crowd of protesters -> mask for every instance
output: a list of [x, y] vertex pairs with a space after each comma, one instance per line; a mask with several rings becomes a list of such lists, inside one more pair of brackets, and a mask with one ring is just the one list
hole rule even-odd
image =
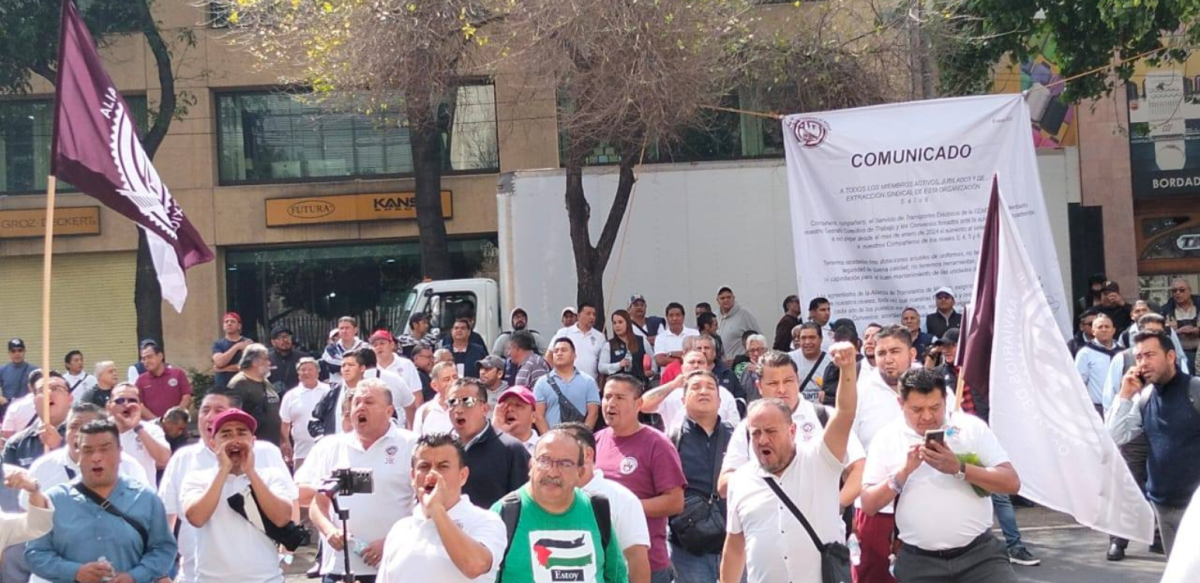
[[[823, 581], [823, 568], [845, 569], [856, 582], [1017, 581], [1014, 566], [1040, 563], [1024, 544], [1013, 507], [1021, 479], [988, 424], [989, 394], [960, 384], [956, 358], [963, 317], [952, 288], [937, 289], [933, 314], [905, 308], [893, 321], [853, 322], [824, 298], [786, 298], [773, 334], [723, 286], [714, 299], [694, 306], [692, 328], [684, 304], [669, 302], [654, 316], [641, 294], [610, 314], [606, 335], [598, 325], [595, 305], [563, 308], [561, 329], [550, 335], [532, 331], [520, 307], [510, 314], [509, 328], [489, 345], [476, 333], [472, 313], [463, 313], [443, 335], [424, 314], [414, 314], [400, 337], [383, 328], [362, 336], [356, 318], [341, 317], [320, 354], [303, 354], [288, 328], [272, 329], [268, 346], [243, 335], [241, 316], [228, 312], [212, 349], [213, 388], [194, 402], [188, 373], [172, 365], [154, 339], [139, 343], [140, 359], [122, 376], [114, 361], [96, 362], [90, 375], [79, 350], [65, 354], [64, 372], [39, 370], [24, 360], [25, 342], [8, 342], [10, 362], [0, 369], [4, 477], [0, 582], [280, 582], [296, 548], [314, 541], [321, 547], [312, 575], [330, 583], [350, 576], [361, 583], [439, 581], [706, 583]], [[1200, 484], [1200, 408], [1187, 400], [1197, 345], [1196, 301], [1184, 279], [1172, 282], [1172, 301], [1157, 313], [1145, 302], [1126, 304], [1117, 285], [1101, 276], [1079, 306], [1079, 331], [1069, 344], [1088, 393], [1156, 511], [1161, 537], [1150, 550], [1171, 554], [1189, 502]], [[1123, 560], [1129, 542], [1113, 538], [1106, 558]]]

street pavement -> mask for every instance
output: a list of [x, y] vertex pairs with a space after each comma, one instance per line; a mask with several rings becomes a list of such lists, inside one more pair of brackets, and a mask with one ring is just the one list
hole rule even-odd
[[[1115, 563], [1104, 560], [1108, 544], [1108, 536], [1078, 525], [1069, 516], [1041, 508], [1017, 508], [1018, 522], [1022, 528], [1023, 539], [1032, 552], [1042, 560], [1042, 565], [1034, 567], [1015, 566], [1022, 583], [1158, 583], [1165, 568], [1164, 556], [1150, 553], [1144, 543], [1130, 543], [1126, 560]], [[299, 550], [292, 565], [285, 567], [286, 583], [302, 583], [309, 581], [304, 573], [312, 564], [314, 548], [306, 547]], [[997, 528], [996, 536], [1002, 536]]]

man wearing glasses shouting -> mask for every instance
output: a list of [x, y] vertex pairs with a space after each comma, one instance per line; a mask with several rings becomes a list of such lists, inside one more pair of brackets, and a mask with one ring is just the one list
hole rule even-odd
[[488, 421], [487, 390], [480, 379], [464, 378], [456, 381], [447, 394], [446, 404], [453, 426], [454, 434], [465, 447], [469, 474], [462, 492], [468, 496], [472, 504], [484, 508], [489, 508], [506, 494], [516, 490], [528, 481], [530, 455], [522, 442], [506, 434], [497, 431]]
[[106, 407], [107, 412], [120, 432], [121, 449], [137, 460], [145, 471], [150, 489], [157, 489], [157, 471], [166, 467], [172, 452], [161, 428], [156, 423], [143, 423], [143, 411], [139, 390], [135, 385], [128, 383], [120, 383], [112, 390], [112, 396]]

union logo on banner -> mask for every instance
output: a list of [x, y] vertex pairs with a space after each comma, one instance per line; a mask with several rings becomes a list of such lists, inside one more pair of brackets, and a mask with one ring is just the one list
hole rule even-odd
[[801, 117], [789, 121], [790, 128], [797, 141], [805, 148], [814, 148], [822, 144], [829, 132], [829, 125], [823, 120], [818, 118], [806, 117]]

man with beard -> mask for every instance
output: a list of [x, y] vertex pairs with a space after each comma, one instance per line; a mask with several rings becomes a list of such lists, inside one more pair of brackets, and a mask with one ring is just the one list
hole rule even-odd
[[412, 516], [399, 520], [387, 535], [376, 583], [423, 583], [431, 580], [440, 583], [494, 583], [506, 544], [504, 523], [496, 514], [472, 505], [462, 489], [470, 474], [462, 444], [448, 434], [436, 433], [419, 438], [412, 460], [411, 484], [418, 497]]
[[[986, 422], [963, 412], [947, 413], [947, 391], [940, 376], [926, 369], [906, 370], [898, 380], [903, 414], [879, 430], [868, 454], [868, 465], [863, 478], [862, 510], [869, 516], [892, 504], [896, 509], [896, 523], [901, 544], [894, 563], [897, 580], [942, 582], [977, 581], [1012, 583], [1018, 581], [1003, 543], [992, 534], [993, 502], [979, 490], [1004, 495], [1016, 494], [1020, 488], [1020, 478]], [[957, 456], [974, 455], [970, 463]]]
[[510, 320], [512, 329], [501, 333], [496, 339], [492, 348], [491, 355], [501, 358], [509, 358], [509, 342], [513, 334], [520, 331], [526, 331], [534, 337], [536, 346], [541, 346], [542, 341], [539, 333], [535, 330], [527, 330], [528, 320], [528, 316], [525, 310], [520, 307], [515, 307], [510, 314]]
[[448, 393], [446, 402], [456, 437], [465, 445], [468, 467], [474, 477], [468, 479], [463, 491], [475, 505], [487, 509], [506, 494], [515, 490], [527, 482], [530, 455], [521, 442], [506, 434], [497, 432], [488, 421], [486, 389], [478, 379], [465, 378], [457, 381]]
[[602, 583], [626, 583], [628, 579], [627, 567], [615, 533], [607, 499], [588, 495], [581, 489], [585, 463], [584, 448], [575, 437], [565, 430], [555, 429], [545, 434], [536, 447], [528, 484], [494, 504], [491, 510], [500, 515], [509, 534], [496, 583], [524, 583], [534, 581], [534, 563], [543, 573], [541, 580], [557, 581], [566, 580]]
[[255, 418], [257, 429], [256, 438], [278, 446], [281, 441], [280, 395], [275, 391], [275, 387], [267, 381], [271, 365], [267, 347], [256, 343], [246, 347], [239, 365], [241, 370], [229, 382], [225, 392], [236, 396], [242, 404], [242, 409]]
[[735, 583], [741, 579], [744, 568], [748, 567], [748, 581], [755, 583], [786, 581], [800, 583], [821, 581], [820, 551], [802, 527], [797, 514], [804, 515], [824, 544], [846, 540], [839, 502], [839, 482], [847, 456], [858, 400], [853, 347], [847, 343], [837, 343], [830, 348], [831, 356], [841, 370], [841, 385], [837, 393], [837, 407], [827, 424], [822, 438], [798, 447], [796, 443], [796, 428], [789, 405], [780, 399], [766, 398], [751, 404], [746, 422], [759, 464], [740, 467], [729, 482], [727, 536], [722, 553], [720, 582]]
[[57, 582], [76, 581], [83, 583], [148, 583], [166, 577], [171, 568], [177, 551], [176, 541], [168, 528], [163, 505], [152, 489], [140, 482], [128, 480], [118, 474], [122, 449], [117, 426], [109, 420], [96, 420], [80, 428], [77, 443], [81, 461], [81, 477], [70, 484], [62, 484], [48, 490], [47, 496], [54, 511], [54, 526], [50, 533], [27, 544], [26, 558], [35, 574], [44, 579]]
[[[310, 510], [310, 517], [330, 552], [322, 553], [320, 573], [327, 583], [343, 580], [347, 567], [344, 563], [344, 546], [351, 546], [349, 570], [360, 583], [373, 583], [382, 558], [386, 534], [396, 522], [411, 515], [415, 496], [410, 474], [412, 455], [416, 440], [412, 433], [391, 423], [394, 412], [391, 390], [379, 379], [365, 379], [355, 391], [350, 412], [353, 431], [323, 438], [313, 449], [304, 467], [295, 477], [303, 492], [316, 494]], [[350, 540], [343, 539], [343, 522], [333, 512], [330, 492], [322, 485], [335, 470], [344, 468], [367, 469], [373, 473], [374, 489], [369, 493], [338, 496], [341, 509], [350, 513]]]
[[[183, 508], [182, 491], [183, 482], [191, 475], [215, 470], [219, 465], [216, 440], [212, 432], [212, 422], [223, 413], [240, 405], [236, 398], [227, 394], [207, 393], [199, 404], [197, 423], [200, 434], [200, 442], [182, 448], [172, 456], [164, 472], [159, 488], [159, 495], [166, 509], [168, 523], [173, 530]], [[198, 530], [185, 520], [179, 524], [178, 537], [179, 542], [180, 566], [177, 583], [196, 583], [198, 579], [197, 570], [197, 554]], [[254, 441], [254, 465], [260, 469], [269, 468], [277, 474], [288, 475], [288, 469], [278, 448], [268, 442]]]
[[277, 393], [282, 397], [299, 382], [297, 363], [306, 355], [295, 349], [293, 332], [285, 327], [278, 327], [271, 334], [271, 349], [269, 353], [269, 358], [271, 365], [269, 377]]
[[276, 544], [264, 531], [267, 522], [281, 528], [290, 521], [298, 492], [290, 476], [269, 468], [259, 468], [255, 463], [255, 437], [256, 423], [253, 417], [239, 409], [229, 409], [214, 418], [211, 423], [218, 463], [216, 468], [194, 473], [184, 480], [180, 494], [185, 518], [198, 532], [196, 549], [197, 581], [201, 583], [221, 583], [235, 581], [278, 583], [283, 581]]
[[121, 448], [142, 465], [148, 480], [148, 485], [152, 488], [157, 488], [157, 473], [160, 468], [165, 468], [171, 456], [171, 449], [161, 428], [156, 423], [143, 423], [141, 402], [137, 387], [126, 383], [120, 383], [113, 390], [113, 396], [106, 409], [109, 416], [120, 431]]
[[508, 434], [522, 443], [531, 456], [534, 451], [539, 435], [534, 427], [534, 409], [536, 405], [536, 399], [532, 391], [522, 386], [516, 386], [508, 389], [500, 395], [492, 417], [492, 425], [498, 430]]

